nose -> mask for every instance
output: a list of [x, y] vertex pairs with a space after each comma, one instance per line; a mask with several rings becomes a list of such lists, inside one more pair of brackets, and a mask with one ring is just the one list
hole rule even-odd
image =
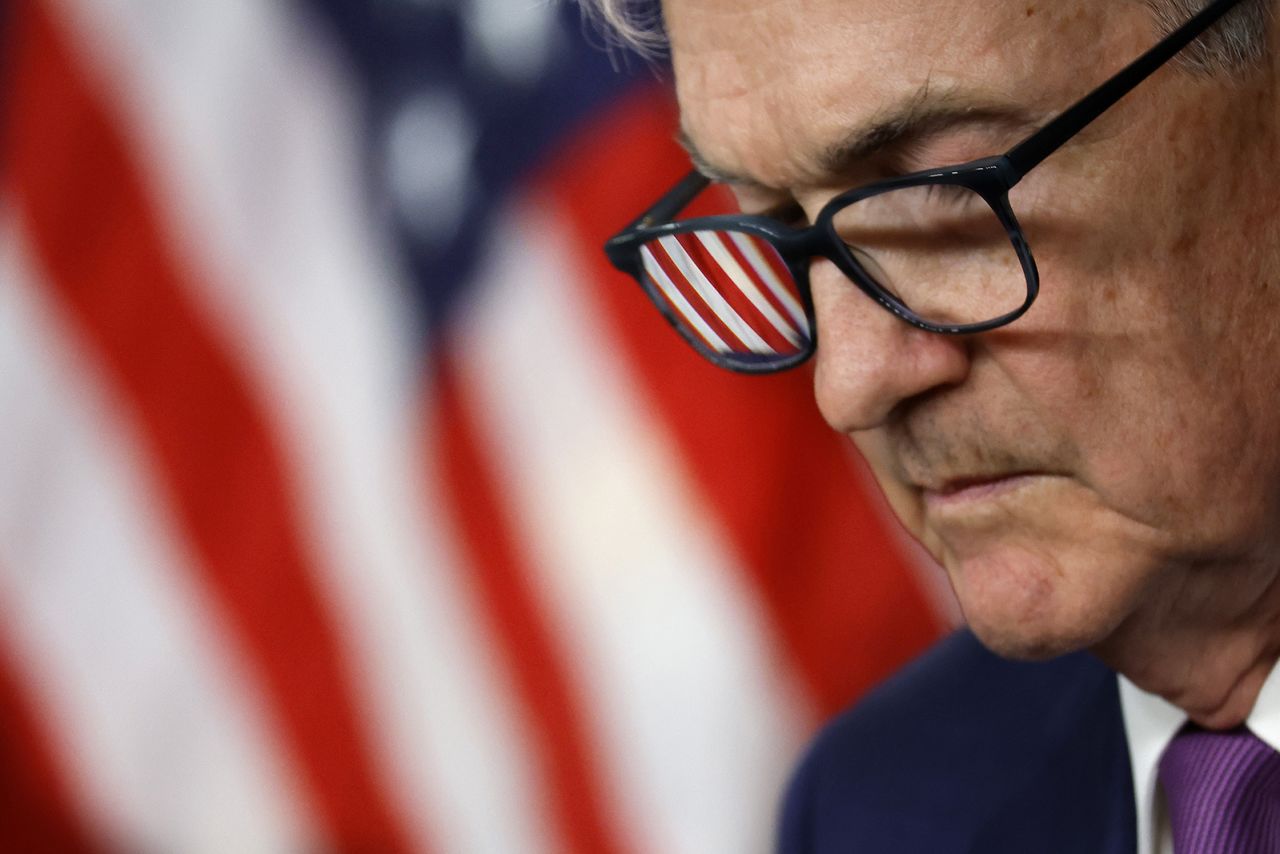
[[835, 430], [846, 433], [879, 427], [902, 401], [963, 382], [970, 370], [971, 359], [969, 343], [964, 337], [936, 334], [913, 327], [887, 311], [842, 274], [830, 261], [816, 260], [811, 267], [810, 277], [819, 341], [816, 357], [815, 397], [823, 417]]

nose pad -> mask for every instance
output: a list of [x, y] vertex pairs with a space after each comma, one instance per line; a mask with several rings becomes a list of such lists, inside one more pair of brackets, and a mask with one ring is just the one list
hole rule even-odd
[[891, 313], [844, 275], [831, 261], [823, 259], [812, 262], [809, 277], [820, 342], [816, 353], [815, 395], [820, 412], [834, 429], [847, 433], [879, 427], [901, 402], [940, 388], [961, 383], [969, 373], [970, 359], [968, 342], [964, 338], [927, 332], [910, 325]]

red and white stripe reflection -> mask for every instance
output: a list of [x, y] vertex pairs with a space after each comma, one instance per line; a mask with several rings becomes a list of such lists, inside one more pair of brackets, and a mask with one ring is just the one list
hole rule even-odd
[[811, 328], [800, 299], [795, 279], [778, 253], [764, 240], [743, 232], [702, 230], [657, 238], [641, 247], [642, 262], [650, 279], [684, 325], [715, 352], [787, 357], [810, 348]]

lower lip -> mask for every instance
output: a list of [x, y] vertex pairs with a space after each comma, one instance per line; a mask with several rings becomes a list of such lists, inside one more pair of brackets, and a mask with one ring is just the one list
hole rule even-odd
[[940, 492], [925, 490], [923, 494], [928, 506], [939, 509], [965, 506], [997, 498], [1019, 489], [1029, 484], [1039, 476], [1035, 474], [1018, 474], [986, 481], [976, 482], [954, 491]]

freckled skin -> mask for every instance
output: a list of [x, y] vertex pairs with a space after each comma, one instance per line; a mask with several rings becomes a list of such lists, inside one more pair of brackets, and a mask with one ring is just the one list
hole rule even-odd
[[[1042, 293], [1028, 315], [1007, 328], [968, 338], [938, 336], [909, 327], [874, 305], [825, 261], [811, 267], [820, 343], [815, 374], [816, 402], [830, 424], [857, 442], [902, 521], [945, 566], [967, 620], [988, 646], [1009, 656], [1042, 657], [1088, 646], [1143, 687], [1164, 694], [1207, 725], [1224, 727], [1244, 718], [1280, 649], [1280, 261], [1276, 65], [1225, 79], [1165, 67], [1074, 141], [1035, 170], [1010, 197], [1041, 269]], [[919, 89], [965, 92], [1016, 103], [1048, 119], [1151, 45], [1159, 36], [1143, 3], [1063, 0], [1044, 7], [996, 0], [790, 0], [745, 4], [732, 0], [667, 0], [664, 5], [685, 129], [707, 157], [799, 202], [811, 217], [845, 185], [812, 171], [807, 156]], [[923, 488], [943, 479], [1033, 471], [1028, 484], [963, 508], [931, 506]], [[1023, 135], [994, 130], [931, 139], [922, 147], [918, 169], [998, 153]]]

